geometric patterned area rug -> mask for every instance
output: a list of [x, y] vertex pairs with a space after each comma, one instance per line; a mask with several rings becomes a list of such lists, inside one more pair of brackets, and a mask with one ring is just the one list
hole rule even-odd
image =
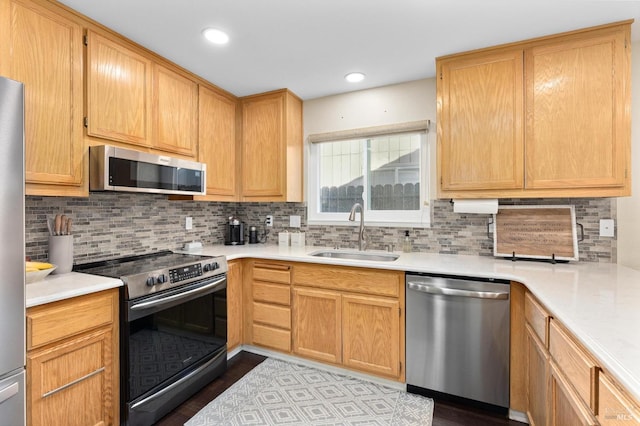
[[434, 405], [431, 399], [363, 380], [270, 358], [261, 363], [190, 419], [184, 426], [243, 425], [411, 425], [431, 426]]

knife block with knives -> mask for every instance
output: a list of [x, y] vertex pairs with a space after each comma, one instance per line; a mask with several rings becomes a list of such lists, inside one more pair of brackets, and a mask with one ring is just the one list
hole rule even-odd
[[53, 227], [48, 223], [50, 232], [49, 239], [49, 262], [57, 266], [53, 274], [59, 274], [71, 272], [73, 265], [73, 235], [71, 234], [72, 224], [72, 219], [64, 215], [56, 214], [53, 220]]

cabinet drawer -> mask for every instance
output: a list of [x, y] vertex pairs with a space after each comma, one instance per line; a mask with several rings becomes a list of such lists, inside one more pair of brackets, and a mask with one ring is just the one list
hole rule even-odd
[[272, 348], [287, 352], [290, 352], [291, 346], [291, 332], [287, 330], [278, 329], [253, 323], [253, 343], [255, 344]]
[[543, 343], [547, 349], [549, 344], [548, 333], [548, 327], [550, 316], [539, 303], [535, 300], [531, 294], [527, 292], [525, 296], [525, 318], [537, 336]]
[[101, 326], [111, 324], [114, 320], [114, 308], [117, 303], [117, 291], [106, 292], [79, 297], [31, 308], [27, 312], [27, 351], [77, 334]]
[[598, 408], [597, 417], [601, 425], [606, 426], [615, 426], [619, 425], [632, 426], [640, 426], [640, 408], [626, 395], [606, 375], [601, 373], [599, 376], [598, 399]]
[[595, 363], [571, 338], [557, 323], [554, 319], [551, 319], [549, 326], [549, 352], [562, 372], [573, 385], [578, 394], [582, 399], [586, 403], [595, 411], [595, 397], [594, 393], [597, 368]]
[[284, 285], [272, 284], [261, 282], [254, 282], [252, 290], [253, 300], [263, 302], [280, 304], [281, 305], [290, 306], [291, 301], [290, 286]]
[[299, 264], [294, 266], [294, 284], [307, 286], [375, 295], [398, 297], [400, 292], [400, 286], [404, 279], [404, 273], [395, 271], [388, 271], [360, 268], [320, 265]]
[[253, 268], [253, 280], [266, 281], [278, 283], [291, 284], [291, 275], [290, 271], [291, 267], [289, 265], [281, 264], [262, 263], [256, 262]]
[[291, 308], [254, 302], [253, 305], [253, 321], [274, 326], [289, 330], [291, 327]]

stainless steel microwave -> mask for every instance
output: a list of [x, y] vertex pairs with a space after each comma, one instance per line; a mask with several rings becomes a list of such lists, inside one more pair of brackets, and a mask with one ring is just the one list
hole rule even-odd
[[173, 157], [153, 154], [107, 145], [90, 146], [90, 191], [112, 191], [135, 192], [187, 195], [206, 195], [206, 164]]

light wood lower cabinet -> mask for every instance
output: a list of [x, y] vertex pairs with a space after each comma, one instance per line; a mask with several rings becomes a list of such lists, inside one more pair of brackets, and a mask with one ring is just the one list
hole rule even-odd
[[606, 426], [636, 426], [640, 425], [640, 407], [621, 389], [614, 383], [613, 379], [609, 378], [605, 373], [601, 373], [599, 376], [598, 396], [598, 413], [597, 417], [601, 425]]
[[228, 262], [227, 284], [227, 346], [229, 351], [242, 343], [243, 310], [242, 309], [242, 289], [243, 285], [242, 262], [239, 260], [233, 260]]
[[31, 426], [55, 426], [119, 425], [119, 421], [118, 302], [118, 289], [114, 289], [27, 309], [27, 423]]
[[343, 364], [348, 367], [377, 374], [393, 377], [398, 377], [400, 373], [400, 359], [399, 355], [400, 343], [400, 319], [402, 314], [399, 301], [373, 297], [344, 295], [342, 300], [343, 314]]
[[293, 352], [304, 357], [337, 364], [342, 363], [342, 323], [341, 294], [334, 291], [300, 288], [294, 288], [293, 293], [293, 300], [294, 312], [293, 327], [294, 335]]
[[549, 355], [546, 348], [536, 335], [531, 327], [527, 324], [527, 364], [526, 368], [527, 394], [527, 415], [532, 426], [547, 426], [547, 409], [549, 402], [548, 397], [549, 375]]
[[291, 352], [291, 320], [290, 295], [291, 265], [279, 262], [257, 261], [249, 262], [250, 278], [246, 280], [250, 288], [246, 289], [245, 305], [247, 309], [245, 315], [245, 341], [249, 343], [284, 352]]
[[404, 380], [404, 371], [401, 367], [404, 357], [404, 274], [400, 272], [302, 263], [293, 265], [293, 352], [301, 356], [400, 381]]
[[[598, 361], [571, 334], [558, 319], [554, 318], [528, 291], [524, 296], [526, 356], [522, 363], [512, 361], [512, 365], [521, 365], [526, 381], [526, 411], [530, 425], [568, 426], [577, 425], [640, 425], [640, 404], [631, 397], [598, 365]], [[518, 325], [512, 324], [512, 329]]]
[[589, 408], [580, 397], [573, 386], [560, 370], [553, 360], [549, 363], [550, 371], [550, 395], [549, 426], [584, 426], [599, 425]]

